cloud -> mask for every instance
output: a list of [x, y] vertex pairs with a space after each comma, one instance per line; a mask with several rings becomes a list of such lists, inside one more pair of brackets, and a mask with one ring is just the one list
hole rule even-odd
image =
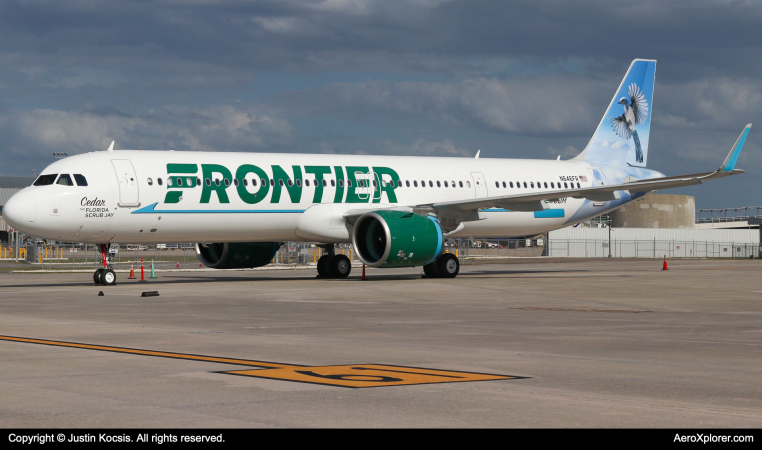
[[[36, 109], [17, 114], [6, 109], [0, 113], [0, 146], [15, 157], [13, 164], [29, 164], [34, 160], [47, 157], [53, 152], [65, 152], [72, 154], [105, 150], [112, 140], [116, 141], [116, 149], [171, 149], [193, 151], [290, 151], [296, 140], [298, 134], [288, 121], [252, 106], [243, 104], [227, 104], [195, 107], [176, 106], [153, 110], [137, 115], [131, 115], [106, 107], [91, 107], [87, 109], [65, 111], [49, 109]], [[6, 171], [11, 168], [12, 164], [6, 166]]]
[[427, 82], [396, 82], [369, 80], [357, 83], [334, 83], [316, 90], [289, 93], [275, 99], [275, 103], [289, 107], [292, 112], [303, 114], [330, 113], [351, 120], [366, 120], [378, 115], [401, 120], [417, 119], [432, 120], [444, 125], [473, 126], [503, 133], [564, 135], [577, 133], [581, 130], [591, 130], [605, 109], [605, 101], [595, 102], [605, 97], [600, 92], [614, 91], [615, 87], [591, 80], [570, 76], [547, 75], [533, 78], [470, 78], [457, 83]]
[[374, 143], [374, 153], [381, 154], [408, 156], [427, 156], [450, 157], [464, 156], [468, 157], [473, 155], [467, 149], [456, 146], [451, 139], [445, 139], [439, 142], [426, 140], [427, 139], [420, 138], [409, 144], [403, 144], [389, 140], [381, 140]]

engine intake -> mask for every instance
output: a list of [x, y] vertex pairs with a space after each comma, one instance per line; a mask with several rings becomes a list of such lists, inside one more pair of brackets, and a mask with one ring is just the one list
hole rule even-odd
[[442, 248], [443, 238], [441, 227], [435, 218], [401, 211], [376, 211], [359, 217], [355, 223], [352, 238], [353, 243], [356, 254], [364, 264], [373, 267], [404, 267], [421, 266], [434, 260], [439, 254]]
[[273, 242], [254, 242], [252, 243], [222, 243], [196, 244], [195, 248], [197, 257], [204, 266], [215, 269], [232, 269], [261, 267], [271, 262], [279, 247], [279, 243]]

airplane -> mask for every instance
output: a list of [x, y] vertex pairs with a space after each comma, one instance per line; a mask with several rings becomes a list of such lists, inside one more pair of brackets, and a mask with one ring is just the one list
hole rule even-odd
[[108, 150], [75, 155], [57, 161], [45, 168], [33, 184], [14, 194], [3, 207], [3, 216], [12, 227], [32, 236], [100, 245], [103, 266], [92, 274], [95, 284], [112, 285], [117, 283], [107, 249], [117, 243], [143, 244], [196, 242], [196, 254], [202, 264], [213, 269], [254, 268], [269, 264], [283, 241], [314, 243], [327, 251], [316, 264], [319, 278], [346, 278], [352, 269], [348, 258], [334, 251], [334, 245], [352, 243], [357, 256], [366, 266], [384, 268], [422, 266], [426, 277], [452, 278], [459, 274], [459, 259], [442, 245], [449, 238], [535, 235], [572, 225], [615, 209], [656, 190], [700, 184], [707, 181], [744, 172], [734, 168], [752, 124], [746, 126], [717, 171], [668, 177], [646, 167], [648, 152], [656, 60], [634, 59], [588, 144], [578, 156], [568, 160], [507, 159], [446, 157], [115, 150], [113, 141]]

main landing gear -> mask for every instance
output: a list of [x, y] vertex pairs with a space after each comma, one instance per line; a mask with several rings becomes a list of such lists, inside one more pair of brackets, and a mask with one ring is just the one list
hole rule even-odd
[[333, 243], [325, 246], [327, 254], [320, 257], [317, 263], [318, 278], [347, 278], [351, 271], [351, 264], [349, 258], [343, 254], [335, 254]]
[[436, 258], [436, 260], [423, 266], [424, 274], [424, 278], [453, 278], [457, 276], [459, 272], [459, 261], [457, 257], [450, 253], [443, 253]]
[[104, 267], [96, 270], [93, 275], [93, 280], [96, 285], [116, 285], [116, 275], [113, 269], [111, 269], [111, 265], [109, 259], [106, 245], [102, 244], [100, 247], [102, 255], [102, 259]]

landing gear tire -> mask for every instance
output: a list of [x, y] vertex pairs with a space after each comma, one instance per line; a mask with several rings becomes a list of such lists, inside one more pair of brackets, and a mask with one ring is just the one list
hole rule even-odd
[[96, 285], [98, 285], [102, 284], [101, 279], [101, 275], [104, 269], [100, 268], [102, 269], [96, 269], [93, 275], [93, 280]]
[[331, 259], [331, 255], [322, 255], [318, 260], [317, 264], [318, 278], [330, 278], [329, 263]]
[[453, 278], [457, 276], [459, 272], [459, 263], [458, 258], [454, 255], [449, 253], [445, 253], [438, 257], [434, 264], [437, 270], [437, 276], [444, 278]]
[[115, 272], [111, 269], [101, 269], [100, 280], [101, 280], [101, 284], [106, 285], [116, 285], [116, 276]]
[[351, 271], [351, 264], [348, 257], [344, 255], [336, 255], [332, 258], [331, 258], [328, 264], [330, 277], [333, 278], [347, 278]]

